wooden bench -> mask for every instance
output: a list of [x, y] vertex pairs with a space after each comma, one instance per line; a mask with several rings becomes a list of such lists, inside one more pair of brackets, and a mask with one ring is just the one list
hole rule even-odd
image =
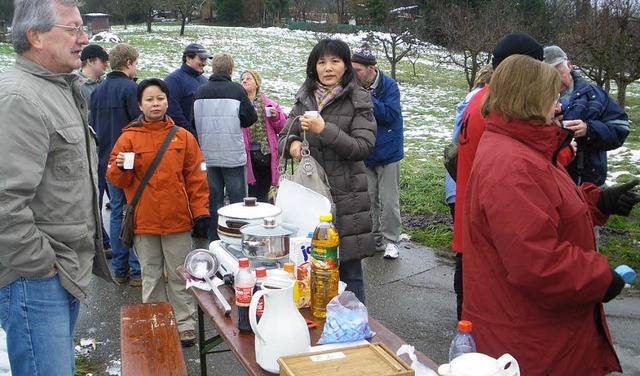
[[178, 333], [174, 315], [171, 305], [167, 302], [158, 302], [156, 303], [147, 303], [126, 305], [121, 308], [121, 338], [120, 342], [121, 348], [122, 376], [165, 375], [188, 375], [187, 370]]

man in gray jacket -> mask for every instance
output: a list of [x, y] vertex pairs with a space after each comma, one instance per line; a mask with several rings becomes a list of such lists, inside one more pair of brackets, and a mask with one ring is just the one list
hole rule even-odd
[[209, 202], [210, 214], [212, 218], [208, 234], [209, 241], [218, 240], [217, 228], [218, 224], [218, 217], [217, 210], [224, 205], [224, 195], [225, 189], [231, 203], [241, 202], [248, 193], [246, 164], [247, 158], [242, 128], [249, 127], [257, 121], [257, 114], [243, 87], [239, 84], [231, 81], [234, 67], [234, 60], [230, 55], [222, 53], [214, 56], [212, 62], [212, 75], [207, 83], [199, 87], [194, 96], [192, 124], [196, 130], [207, 168], [207, 175], [210, 193]]
[[15, 64], [0, 76], [0, 112], [4, 116], [0, 126], [0, 148], [7, 156], [0, 165], [0, 300], [3, 305], [0, 321], [7, 334], [7, 349], [13, 375], [74, 375], [74, 331], [80, 303], [86, 300], [92, 271], [103, 278], [111, 280], [101, 240], [97, 187], [97, 158], [95, 138], [88, 125], [85, 102], [80, 91], [81, 78], [72, 72], [79, 68], [82, 46], [89, 43], [76, 0], [20, 0], [16, 4], [12, 26], [13, 45], [17, 55]]

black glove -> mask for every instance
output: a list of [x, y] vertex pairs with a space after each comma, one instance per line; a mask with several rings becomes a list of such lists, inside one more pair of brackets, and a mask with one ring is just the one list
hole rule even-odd
[[602, 302], [606, 303], [610, 301], [620, 294], [625, 285], [623, 278], [612, 268], [609, 269], [612, 275], [612, 280], [607, 290]]
[[630, 182], [621, 185], [617, 185], [610, 188], [603, 189], [600, 194], [597, 204], [597, 208], [604, 214], [615, 214], [623, 216], [628, 216], [634, 205], [640, 201], [640, 197], [630, 190], [640, 183], [640, 180], [636, 179]]
[[208, 231], [210, 226], [211, 218], [209, 215], [203, 215], [195, 218], [192, 234], [193, 237], [197, 237], [208, 238]]

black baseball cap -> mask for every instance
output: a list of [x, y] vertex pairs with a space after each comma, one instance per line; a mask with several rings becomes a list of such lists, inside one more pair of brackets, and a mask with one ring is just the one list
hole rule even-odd
[[93, 58], [97, 57], [104, 61], [109, 61], [109, 55], [103, 47], [94, 44], [90, 44], [83, 48], [80, 57], [82, 61]]
[[208, 54], [205, 48], [200, 44], [194, 44], [196, 43], [192, 44], [189, 44], [185, 49], [183, 53], [183, 55], [190, 55], [194, 54], [198, 55], [201, 59], [211, 59], [212, 55]]

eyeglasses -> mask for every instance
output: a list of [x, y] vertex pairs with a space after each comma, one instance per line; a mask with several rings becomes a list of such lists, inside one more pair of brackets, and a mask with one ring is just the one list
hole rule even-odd
[[55, 23], [54, 27], [59, 27], [66, 30], [70, 35], [74, 35], [77, 38], [81, 38], [83, 35], [88, 33], [88, 28], [84, 25], [76, 26], [72, 26], [56, 24]]

